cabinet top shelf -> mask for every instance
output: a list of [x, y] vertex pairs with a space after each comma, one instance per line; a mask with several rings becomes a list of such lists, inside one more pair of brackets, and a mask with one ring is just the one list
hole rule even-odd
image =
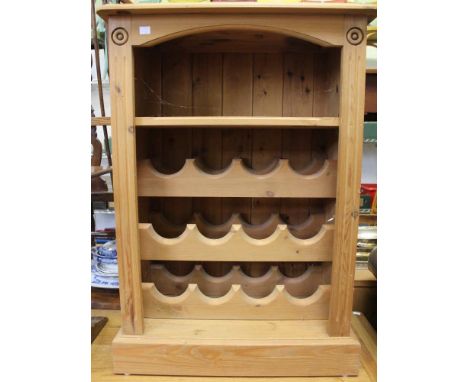
[[109, 4], [101, 6], [97, 11], [98, 15], [105, 19], [111, 16], [126, 14], [138, 15], [183, 13], [187, 14], [202, 13], [215, 13], [219, 14], [240, 13], [266, 13], [270, 14], [279, 13], [283, 14], [287, 13], [332, 14], [367, 15], [370, 21], [377, 16], [377, 4], [341, 3], [302, 3], [274, 4], [251, 2], [240, 3], [238, 2], [215, 2], [213, 3], [163, 3], [119, 4]]
[[211, 116], [207, 117], [197, 116], [195, 117], [135, 117], [135, 126], [170, 127], [203, 127], [207, 128], [220, 127], [246, 127], [244, 128], [257, 127], [271, 128], [280, 127], [291, 127], [302, 128], [317, 127], [330, 128], [339, 126], [339, 117], [224, 117], [226, 116], [215, 117]]

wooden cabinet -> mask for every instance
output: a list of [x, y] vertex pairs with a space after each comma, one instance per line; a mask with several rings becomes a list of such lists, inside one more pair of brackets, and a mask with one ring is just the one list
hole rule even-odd
[[360, 344], [350, 329], [358, 216], [364, 104], [366, 24], [376, 11], [374, 6], [354, 4], [309, 4], [269, 5], [253, 3], [206, 3], [198, 4], [106, 5], [97, 12], [108, 22], [111, 83], [116, 234], [118, 243], [122, 328], [113, 342], [114, 372], [133, 374], [248, 376], [305, 376], [354, 375], [358, 372]]

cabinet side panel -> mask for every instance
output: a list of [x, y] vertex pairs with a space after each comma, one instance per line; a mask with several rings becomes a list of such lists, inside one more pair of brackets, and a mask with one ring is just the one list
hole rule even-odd
[[355, 28], [361, 29], [362, 39], [361, 44], [353, 45], [346, 40], [342, 49], [341, 64], [341, 78], [340, 121], [338, 151], [338, 163], [334, 249], [332, 271], [332, 286], [329, 319], [329, 335], [334, 336], [348, 336], [350, 332], [355, 264], [359, 211], [359, 197], [361, 172], [365, 83], [366, 45], [366, 17], [345, 17], [345, 31]]
[[[136, 166], [136, 142], [134, 122], [134, 91], [133, 58], [131, 43], [130, 39], [121, 45], [116, 45], [111, 37], [109, 51], [111, 100], [112, 104], [112, 115], [111, 119], [113, 143], [113, 173], [116, 228], [120, 289], [120, 298], [122, 318], [122, 329], [125, 334], [143, 334], [143, 314], [141, 294], [141, 276], [138, 231], [138, 208]], [[131, 19], [116, 17], [109, 20], [109, 29], [111, 34], [116, 28], [123, 28], [124, 33], [131, 30]]]

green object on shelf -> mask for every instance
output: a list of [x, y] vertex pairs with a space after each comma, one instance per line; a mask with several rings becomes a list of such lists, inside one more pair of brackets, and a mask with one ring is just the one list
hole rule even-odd
[[364, 122], [364, 142], [369, 143], [377, 143], [377, 122]]
[[360, 195], [360, 212], [365, 212], [369, 213], [371, 208], [372, 202], [371, 196], [369, 195]]

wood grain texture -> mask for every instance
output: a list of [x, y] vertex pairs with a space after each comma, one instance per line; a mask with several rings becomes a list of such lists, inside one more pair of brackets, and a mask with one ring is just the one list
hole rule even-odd
[[111, 124], [111, 117], [92, 117], [91, 120], [91, 125], [94, 126], [110, 126]]
[[219, 239], [210, 239], [202, 236], [194, 224], [188, 224], [185, 232], [177, 238], [169, 239], [162, 237], [155, 232], [151, 224], [141, 223], [140, 228], [140, 251], [141, 259], [146, 260], [213, 261], [312, 261], [330, 261], [332, 256], [333, 236], [333, 225], [324, 225], [317, 235], [309, 239], [297, 239], [287, 231], [287, 226], [279, 225], [274, 233], [266, 239], [252, 239], [244, 231], [241, 225], [233, 225], [230, 232], [225, 236]]
[[[282, 108], [281, 104], [283, 95], [282, 64], [282, 54], [257, 54], [254, 55], [253, 70], [253, 107], [252, 111], [255, 119], [262, 118], [256, 116], [280, 116], [274, 119], [281, 119], [282, 113]], [[267, 168], [269, 164], [281, 157], [281, 131], [271, 129], [265, 130], [253, 129], [251, 136], [251, 147], [252, 151], [251, 158], [251, 164], [254, 169], [262, 169]], [[269, 198], [252, 198], [251, 203], [251, 213], [250, 218], [252, 224], [257, 224], [264, 223], [272, 213], [279, 214], [281, 200]], [[268, 268], [266, 264], [258, 263], [246, 263], [244, 267], [248, 275], [253, 276], [262, 275]]]
[[290, 376], [357, 375], [359, 368], [360, 345], [356, 337], [330, 338], [326, 335], [326, 321], [316, 320], [276, 320], [194, 320], [146, 319], [145, 324], [148, 329], [144, 336], [125, 336], [118, 332], [112, 346], [114, 372], [136, 374], [230, 376]]
[[299, 3], [281, 4], [245, 3], [233, 2], [231, 3], [218, 3], [214, 4], [206, 3], [195, 3], [179, 4], [175, 3], [161, 4], [136, 4], [114, 5], [110, 4], [101, 6], [97, 9], [97, 13], [105, 19], [111, 16], [124, 12], [131, 14], [138, 15], [189, 13], [189, 14], [200, 13], [211, 13], [226, 14], [230, 13], [239, 14], [261, 13], [272, 14], [278, 13], [283, 14], [293, 13], [324, 14], [336, 14], [340, 15], [345, 14], [360, 14], [369, 15], [369, 17], [376, 17], [376, 4], [345, 3]]
[[[335, 196], [336, 182], [336, 161], [325, 161], [319, 170], [309, 175], [300, 174], [292, 170], [287, 160], [280, 160], [262, 172], [253, 173], [244, 166], [240, 159], [234, 159], [229, 167], [220, 173], [209, 173], [201, 169], [193, 159], [188, 159], [183, 167], [176, 173], [166, 175], [155, 169], [149, 160], [141, 161], [138, 166], [138, 190], [139, 196], [172, 196], [195, 197], [253, 197], [262, 198], [297, 197], [310, 198], [317, 197], [326, 198]], [[268, 212], [267, 217], [272, 213]]]
[[[110, 17], [110, 32], [122, 25], [131, 37], [111, 57], [111, 71], [118, 86], [114, 88], [112, 125], [117, 121], [120, 163], [114, 164], [127, 179], [118, 178], [116, 198], [121, 219], [129, 228], [119, 234], [125, 238], [118, 251], [125, 255], [120, 259], [124, 332], [117, 337], [114, 354], [115, 370], [120, 372], [210, 375], [341, 375], [358, 373], [358, 343], [351, 336], [350, 326], [357, 223], [364, 95], [363, 67], [365, 59], [364, 45], [348, 45], [346, 33], [351, 26], [365, 30], [368, 15], [375, 14], [375, 8], [311, 7], [276, 7], [247, 4], [239, 6], [159, 7], [153, 5], [129, 9], [131, 16]], [[276, 287], [269, 296], [248, 297], [237, 284], [222, 296], [207, 297], [191, 284], [180, 296], [170, 297], [158, 295], [154, 288], [145, 290], [145, 309], [156, 309], [155, 317], [166, 314], [170, 317], [223, 317], [222, 324], [209, 323], [209, 329], [192, 326], [193, 333], [176, 338], [182, 330], [173, 322], [143, 320], [141, 283], [141, 259], [167, 261], [166, 267], [174, 275], [184, 275], [196, 263], [217, 260], [209, 275], [223, 277], [225, 262], [275, 261], [280, 262], [333, 261], [331, 282], [326, 304], [320, 304], [320, 315], [302, 304], [284, 292], [284, 287]], [[138, 196], [142, 196], [141, 217], [150, 220], [150, 212], [158, 210], [178, 225], [191, 217], [194, 210], [207, 210], [210, 223], [224, 222], [227, 211], [238, 205], [224, 204], [219, 197], [239, 197], [252, 198], [248, 223], [259, 223], [272, 214], [299, 221], [315, 213], [316, 203], [305, 198], [337, 198], [335, 217], [336, 233], [326, 230], [309, 240], [294, 239], [281, 224], [271, 236], [260, 240], [249, 238], [238, 224], [224, 237], [207, 240], [191, 225], [178, 239], [158, 238], [147, 223], [140, 238], [134, 232], [138, 217]], [[191, 34], [221, 33], [234, 30], [275, 33], [316, 44], [308, 53], [303, 50], [252, 52], [171, 50], [169, 45], [159, 50], [159, 44]], [[187, 124], [168, 119], [158, 126], [158, 111], [141, 101], [136, 106], [142, 120], [135, 120], [135, 89], [141, 95], [145, 91], [134, 80], [132, 47], [144, 47], [155, 50], [146, 57], [136, 55], [136, 70], [146, 78], [151, 78], [151, 55], [161, 53], [161, 116], [178, 118], [191, 117]], [[291, 117], [300, 132], [284, 131], [281, 120], [256, 121], [251, 127], [246, 120], [234, 122], [245, 125], [247, 134], [237, 137], [228, 154], [240, 153], [251, 171], [241, 168], [239, 159], [222, 172], [230, 162], [224, 154], [224, 145], [230, 139], [221, 128], [238, 129], [233, 125], [213, 126], [216, 122], [229, 123], [223, 116], [228, 114], [232, 117]], [[280, 312], [292, 324], [287, 339], [282, 331], [275, 333], [277, 325], [274, 321], [266, 338], [264, 330], [232, 319], [239, 311], [263, 324]], [[315, 334], [293, 336], [304, 311], [313, 318], [324, 317], [317, 332], [317, 320], [309, 320]], [[325, 48], [341, 48], [341, 68], [338, 77], [337, 58]], [[140, 127], [139, 150], [135, 149], [135, 121], [147, 124]], [[330, 147], [337, 121], [339, 125], [339, 139], [336, 151]], [[331, 169], [330, 179], [317, 181], [316, 175]], [[195, 155], [215, 172], [194, 164]], [[279, 53], [279, 59], [270, 69], [267, 59]], [[245, 274], [262, 274], [265, 263]], [[315, 140], [316, 127], [324, 127], [319, 140]], [[149, 34], [138, 33], [141, 25], [149, 27]], [[279, 77], [262, 78], [281, 69]], [[298, 271], [293, 265], [285, 274], [289, 276]], [[272, 183], [275, 173], [281, 173], [281, 179]], [[151, 326], [163, 332], [153, 336]], [[326, 246], [316, 239], [327, 236]], [[276, 169], [271, 163], [280, 158]], [[309, 250], [311, 257], [300, 257]], [[136, 169], [137, 157], [142, 166]], [[311, 298], [319, 296], [320, 288]]]
[[313, 54], [307, 54], [287, 53], [284, 57], [284, 76], [283, 116], [290, 117], [290, 116], [299, 117], [311, 117], [313, 109], [313, 75], [314, 65]]
[[[272, 214], [263, 222], [259, 224], [250, 224], [238, 213], [234, 213], [220, 224], [211, 224], [201, 213], [195, 213], [191, 219], [185, 223], [190, 224], [196, 224], [200, 233], [208, 238], [221, 238], [229, 233], [233, 224], [240, 224], [247, 235], [255, 239], [264, 239], [273, 234], [279, 224], [286, 224], [284, 220], [277, 214]], [[326, 213], [322, 211], [308, 216], [297, 224], [287, 224], [288, 230], [296, 237], [300, 239], [307, 239], [316, 235], [326, 220]], [[151, 218], [151, 223], [156, 232], [166, 238], [175, 238], [179, 236], [186, 230], [186, 224], [175, 224], [169, 220], [161, 213], [155, 213]], [[144, 223], [150, 220], [146, 220], [141, 219]]]
[[188, 275], [178, 276], [171, 274], [162, 264], [152, 264], [150, 271], [149, 282], [153, 282], [158, 290], [166, 296], [177, 296], [182, 294], [187, 288], [189, 284], [196, 284], [202, 293], [210, 297], [220, 297], [226, 295], [230, 290], [232, 285], [237, 284], [242, 286], [242, 290], [249, 296], [257, 298], [265, 297], [272, 293], [276, 285], [284, 285], [286, 291], [294, 297], [303, 298], [310, 296], [316, 291], [319, 285], [329, 284], [329, 280], [327, 277], [327, 270], [331, 264], [328, 263], [317, 264], [309, 265], [305, 272], [297, 277], [288, 277], [279, 271], [278, 266], [272, 266], [262, 275], [258, 277], [251, 277], [244, 272], [240, 266], [236, 265], [232, 266], [226, 274], [220, 277], [215, 277], [207, 273], [205, 269], [200, 265], [196, 265]]
[[[135, 117], [135, 125], [141, 127], [153, 127], [184, 128], [188, 127], [207, 128], [229, 127], [244, 128], [280, 128], [289, 127], [309, 129], [314, 127], [327, 128], [337, 128], [339, 125], [339, 118], [335, 117], [262, 117], [243, 117], [239, 116], [231, 117], [227, 116], [219, 117], [207, 117], [198, 116], [194, 117]], [[267, 114], [271, 112], [265, 101], [266, 96], [258, 95], [258, 101], [254, 102], [256, 113], [263, 113]], [[248, 112], [248, 108], [240, 106], [231, 101], [228, 107], [226, 103], [224, 106], [228, 113], [234, 113], [234, 110], [241, 115]], [[196, 110], [206, 112], [208, 112], [199, 105]], [[271, 110], [275, 109], [276, 105], [272, 104]], [[231, 94], [229, 97], [224, 97], [228, 99], [235, 96]], [[241, 93], [243, 98], [245, 93]], [[282, 111], [280, 106], [279, 112]], [[218, 110], [217, 108], [212, 110]]]
[[[122, 316], [122, 329], [124, 334], [143, 334], [143, 324], [141, 292], [141, 277], [138, 230], [138, 204], [136, 174], [136, 157], [133, 98], [134, 85], [133, 64], [133, 57], [130, 42], [121, 46], [111, 43], [109, 47], [109, 66], [112, 73], [110, 84], [112, 111], [113, 141], [113, 167], [114, 197], [118, 262], [120, 286], [120, 297]], [[129, 29], [131, 22], [129, 18], [117, 18], [110, 19], [109, 25], [110, 31], [118, 26]]]
[[[252, 116], [252, 61], [253, 59], [251, 54], [231, 53], [225, 53], [223, 63], [223, 116]], [[238, 125], [246, 125], [242, 123]]]
[[[224, 54], [223, 69], [223, 114], [224, 118], [231, 118], [228, 116], [235, 116], [244, 115], [251, 119], [252, 111], [252, 54], [234, 54]], [[251, 127], [246, 125], [246, 128], [231, 128], [222, 130], [222, 160], [223, 168], [228, 167], [233, 158], [239, 158], [243, 160], [247, 163], [251, 163], [252, 152], [251, 151]], [[222, 209], [221, 213], [223, 222], [230, 218], [233, 211], [243, 214], [250, 223], [251, 215], [251, 200], [247, 198], [222, 198]]]
[[[180, 53], [175, 53], [170, 55], [163, 55], [162, 60], [162, 92], [163, 98], [162, 113], [164, 117], [168, 116], [173, 117], [184, 117], [192, 115], [193, 103], [192, 60], [190, 54]], [[169, 129], [161, 131], [160, 158], [160, 164], [170, 172], [177, 171], [192, 154], [192, 129], [174, 130]], [[181, 223], [189, 217], [193, 202], [189, 199], [184, 199], [174, 198], [170, 196], [161, 200], [162, 208], [163, 213], [174, 222]], [[181, 264], [171, 264], [172, 269], [176, 272], [185, 272], [185, 266]]]
[[[96, 316], [105, 316], [109, 318], [108, 322], [91, 346], [91, 378], [95, 382], [206, 382], [208, 377], [202, 376], [128, 375], [114, 374], [111, 347], [111, 342], [118, 332], [121, 324], [120, 311], [93, 310], [92, 314]], [[352, 316], [352, 327], [361, 343], [361, 364], [357, 376], [352, 378], [334, 377], [284, 377], [280, 379], [285, 382], [342, 382], [347, 379], [356, 382], [367, 382], [376, 380], [376, 343], [374, 337], [370, 336], [365, 341], [361, 340], [368, 332], [369, 325], [365, 325], [366, 319], [362, 316], [358, 317]], [[307, 320], [297, 321], [276, 321], [276, 337], [286, 339], [290, 338], [290, 332], [294, 324], [294, 336], [307, 338], [316, 331], [320, 334], [326, 332], [326, 323], [321, 327], [312, 327]], [[172, 331], [175, 338], [183, 338], [187, 336], [187, 332], [194, 333], [190, 320], [178, 320], [177, 330]], [[271, 336], [271, 321], [265, 321], [265, 325], [261, 325], [262, 321], [252, 321], [253, 324], [258, 324], [252, 330], [259, 334], [259, 338]], [[243, 382], [271, 382], [271, 377], [244, 377]], [[208, 378], [212, 382], [232, 382], [233, 378], [222, 376]], [[164, 323], [170, 324], [173, 320], [162, 320], [155, 323], [157, 328], [163, 330], [168, 326]], [[211, 331], [204, 331], [202, 326], [198, 326], [198, 335], [209, 335]], [[225, 326], [217, 325], [218, 330], [225, 334]], [[214, 328], [209, 319], [206, 323], [208, 328]], [[241, 333], [240, 329], [233, 327], [233, 333]], [[199, 324], [203, 324], [204, 320], [197, 320]], [[370, 357], [363, 356], [366, 352]], [[154, 335], [160, 336], [158, 332]], [[238, 326], [243, 327], [242, 323]], [[235, 321], [231, 322], [235, 325]]]
[[264, 297], [254, 297], [247, 295], [239, 284], [233, 284], [225, 295], [217, 297], [209, 297], [200, 290], [197, 284], [189, 284], [186, 290], [181, 295], [175, 296], [167, 296], [158, 291], [153, 283], [143, 283], [144, 316], [149, 318], [206, 319], [239, 319], [262, 320], [269, 319], [280, 320], [303, 319], [326, 319], [328, 315], [329, 293], [329, 286], [322, 285], [310, 296], [302, 298], [297, 298], [290, 295], [282, 285], [275, 286], [271, 293]]
[[[364, 41], [359, 45], [352, 45], [346, 42], [342, 49], [341, 76], [340, 124], [338, 150], [338, 183], [336, 199], [335, 221], [336, 226], [334, 248], [332, 274], [332, 286], [329, 323], [329, 335], [334, 336], [349, 336], [352, 307], [355, 260], [359, 214], [359, 199], [361, 176], [365, 83], [366, 46]], [[346, 29], [356, 26], [365, 31], [366, 19], [362, 17], [345, 18]]]
[[161, 72], [162, 68], [161, 61], [161, 56], [158, 51], [154, 50], [148, 51], [140, 48], [134, 50], [135, 96], [135, 116], [156, 116], [158, 117], [162, 115], [162, 91]]

